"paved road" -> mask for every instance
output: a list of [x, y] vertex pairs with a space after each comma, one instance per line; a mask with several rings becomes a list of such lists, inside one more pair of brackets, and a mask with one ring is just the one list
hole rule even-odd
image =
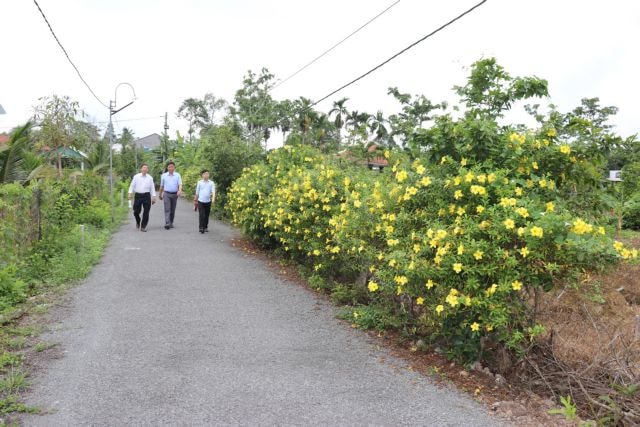
[[488, 426], [499, 423], [468, 398], [452, 390], [439, 389], [426, 378], [406, 369], [406, 365], [377, 347], [366, 335], [335, 319], [335, 309], [304, 288], [282, 280], [261, 262], [232, 247], [229, 240], [238, 234], [223, 223], [213, 222], [207, 235], [198, 234], [197, 216], [183, 200], [179, 201], [175, 230], [163, 230], [160, 205], [153, 206], [148, 233], [135, 232], [133, 218], [114, 235], [102, 261], [82, 284], [71, 291], [70, 305], [62, 319], [43, 340], [59, 342], [64, 356], [48, 363], [47, 369], [34, 378], [28, 403], [42, 407], [46, 414], [24, 416], [25, 425], [109, 425], [440, 425]]

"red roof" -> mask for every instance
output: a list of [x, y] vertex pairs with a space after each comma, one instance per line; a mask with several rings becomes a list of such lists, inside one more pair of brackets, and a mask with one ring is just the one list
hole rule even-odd
[[4, 144], [9, 142], [10, 136], [6, 134], [0, 134], [0, 144]]

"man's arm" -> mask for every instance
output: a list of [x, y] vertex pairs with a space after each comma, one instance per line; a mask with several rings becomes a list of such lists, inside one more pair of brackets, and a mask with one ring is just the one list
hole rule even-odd
[[134, 185], [136, 178], [135, 176], [134, 176], [131, 181], [128, 191], [128, 199], [131, 199], [132, 194]]
[[161, 200], [163, 199], [164, 185], [164, 174], [161, 175], [161, 180], [159, 190], [159, 199]]
[[182, 181], [181, 176], [182, 175], [178, 174], [178, 190], [177, 195], [180, 196], [181, 196], [182, 192]]

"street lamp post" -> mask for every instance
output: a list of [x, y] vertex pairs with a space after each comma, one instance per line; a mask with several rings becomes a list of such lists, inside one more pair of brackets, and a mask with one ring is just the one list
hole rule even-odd
[[[111, 211], [111, 219], [114, 223], [115, 211], [113, 193], [113, 163], [112, 159], [113, 155], [113, 133], [112, 116], [132, 104], [136, 99], [135, 91], [132, 85], [123, 81], [116, 86], [114, 96], [114, 100], [109, 102], [109, 176], [110, 191]], [[133, 93], [133, 100], [127, 104], [120, 108], [116, 109], [117, 103], [117, 90], [122, 85], [126, 85], [130, 87]]]

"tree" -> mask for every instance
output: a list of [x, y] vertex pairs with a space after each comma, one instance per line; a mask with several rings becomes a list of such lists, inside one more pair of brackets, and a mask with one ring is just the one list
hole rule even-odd
[[345, 105], [349, 98], [344, 97], [344, 98], [334, 102], [333, 107], [328, 113], [329, 120], [333, 115], [333, 123], [336, 129], [338, 142], [341, 143], [341, 132], [342, 128], [345, 124], [346, 117], [348, 116], [349, 112]]
[[277, 102], [273, 100], [269, 92], [273, 84], [271, 83], [274, 77], [266, 68], [262, 68], [259, 76], [250, 70], [248, 71], [243, 80], [243, 87], [237, 91], [234, 98], [234, 102], [230, 109], [232, 115], [236, 117], [238, 121], [244, 125], [248, 133], [247, 137], [253, 141], [266, 143], [270, 135], [270, 131], [278, 126], [276, 114]]
[[510, 109], [514, 101], [535, 97], [548, 97], [548, 81], [534, 77], [522, 77], [512, 78], [497, 62], [494, 57], [477, 61], [471, 66], [471, 73], [465, 86], [455, 86], [454, 88], [468, 109], [467, 114], [476, 117], [484, 115], [497, 118], [503, 116], [503, 112]]
[[217, 98], [211, 93], [206, 93], [202, 103], [206, 111], [205, 124], [207, 128], [209, 128], [217, 124], [216, 115], [220, 112], [225, 112], [228, 108], [228, 104], [226, 100], [222, 98]]
[[401, 143], [403, 147], [411, 149], [407, 144], [415, 133], [424, 126], [424, 123], [432, 120], [432, 112], [439, 109], [446, 110], [446, 102], [434, 104], [423, 95], [413, 97], [409, 94], [401, 93], [396, 86], [388, 89], [388, 93], [398, 100], [402, 107], [401, 112], [390, 116], [389, 121], [391, 129], [389, 141], [390, 145], [395, 145], [395, 137], [399, 137]]
[[382, 111], [376, 111], [378, 112], [374, 115], [369, 116], [367, 123], [369, 131], [375, 135], [374, 139], [377, 144], [386, 145], [389, 139], [389, 132], [387, 128], [388, 120], [384, 118]]
[[[60, 97], [55, 94], [50, 97], [44, 97], [39, 99], [40, 103], [35, 109], [34, 117], [36, 124], [40, 128], [37, 134], [37, 148], [44, 150], [51, 151], [56, 153], [56, 163], [58, 171], [58, 175], [62, 177], [62, 156], [61, 149], [72, 146], [74, 142], [73, 136], [77, 128], [77, 121], [76, 117], [84, 115], [77, 102], [72, 100], [67, 96]], [[75, 147], [80, 149], [83, 147], [77, 146]], [[78, 143], [82, 141], [74, 141]]]
[[208, 119], [208, 113], [204, 101], [194, 98], [188, 98], [183, 101], [176, 114], [178, 118], [182, 118], [188, 121], [189, 125], [188, 134], [189, 132], [189, 142], [193, 143], [193, 134], [197, 128], [201, 129], [206, 126]]
[[133, 133], [126, 127], [122, 129], [122, 133], [116, 142], [121, 145], [121, 150], [117, 160], [117, 165], [116, 167], [119, 173], [123, 176], [129, 177], [135, 175], [138, 169], [138, 155], [140, 154], [134, 142], [135, 138]]

